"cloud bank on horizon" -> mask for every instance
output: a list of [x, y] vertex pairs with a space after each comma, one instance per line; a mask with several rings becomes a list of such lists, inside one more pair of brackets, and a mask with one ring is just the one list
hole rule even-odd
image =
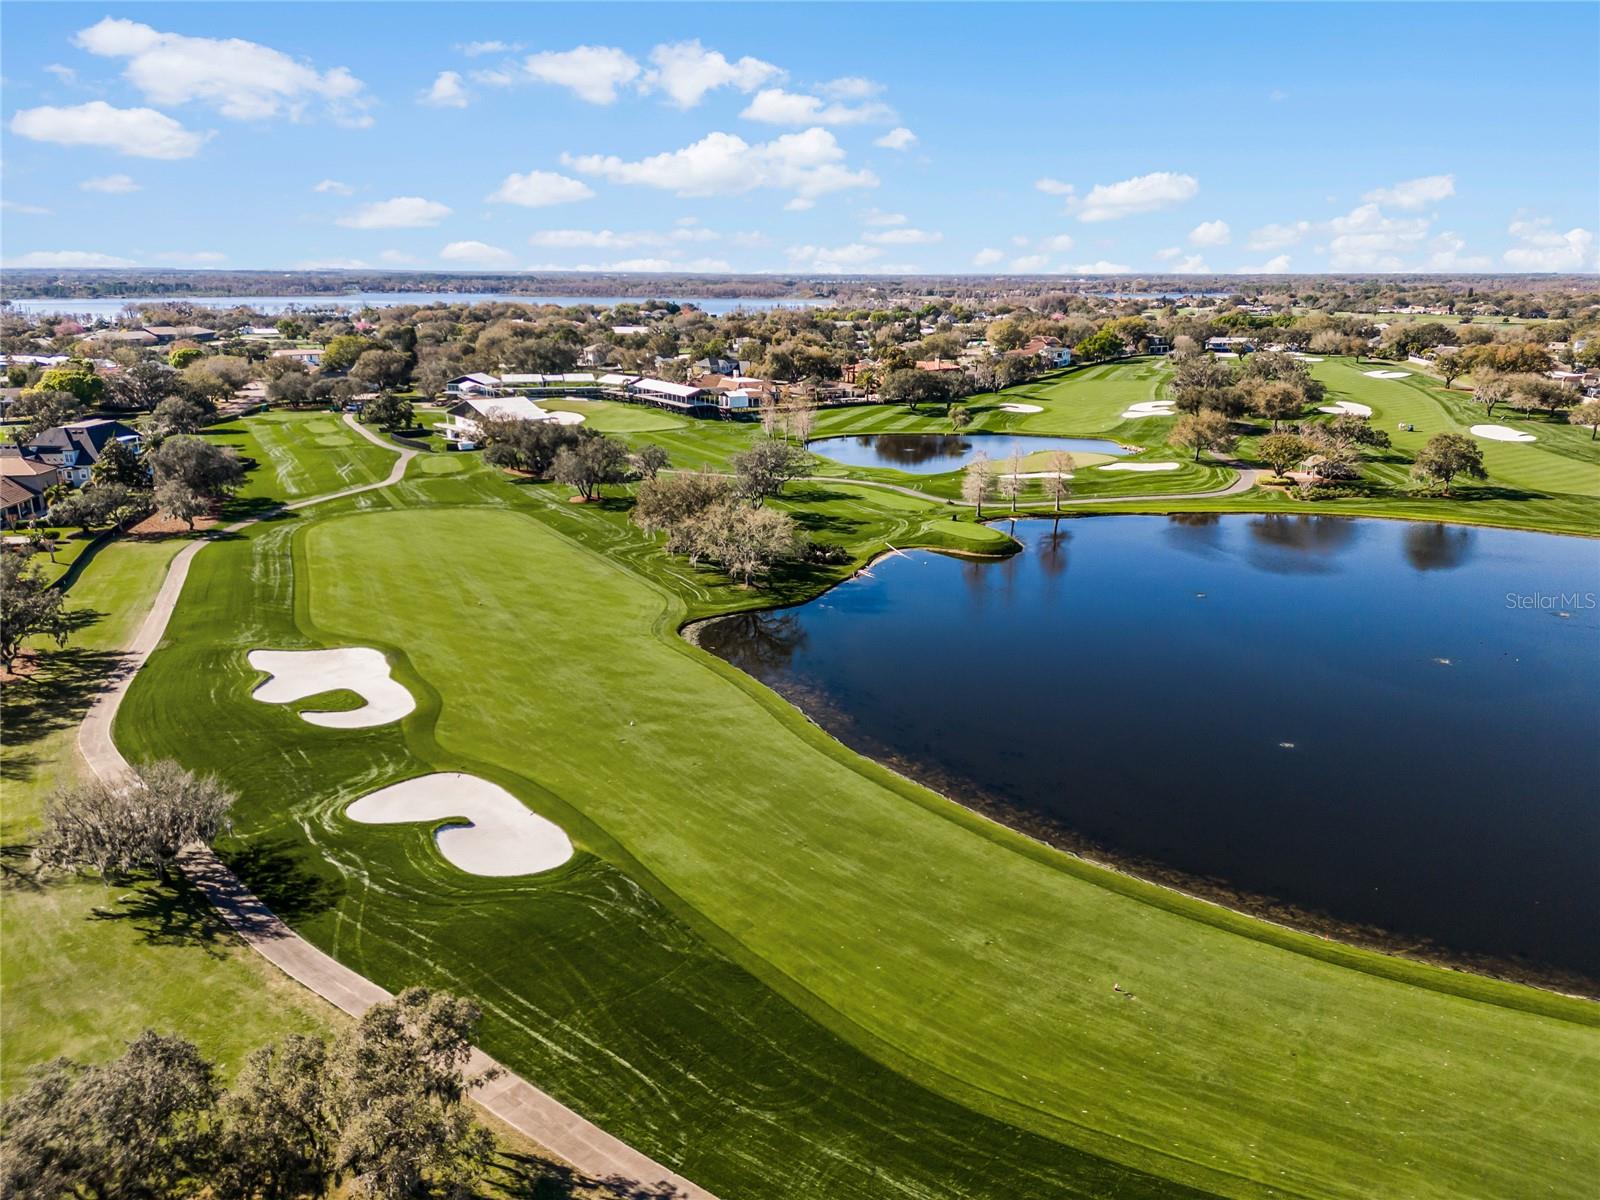
[[[528, 12], [408, 5], [405, 30], [334, 8], [309, 31], [280, 5], [233, 9], [151, 9], [85, 23], [79, 10], [17, 5], [5, 39], [5, 264], [12, 267], [402, 265], [455, 269], [862, 273], [1574, 272], [1600, 269], [1592, 223], [1600, 202], [1600, 122], [1581, 74], [1547, 70], [1548, 13], [1514, 5], [1474, 5], [1444, 30], [1421, 13], [1437, 55], [1414, 56], [1397, 12], [1380, 43], [1361, 33], [1363, 62], [1336, 57], [1341, 33], [1315, 3], [1283, 10], [1269, 27], [1223, 36], [1207, 14], [1167, 7], [1040, 9], [1026, 46], [974, 8], [900, 6], [812, 14], [729, 6], [714, 35], [683, 30], [670, 12], [643, 13], [596, 39], [574, 6]], [[1473, 112], [1472, 122], [1387, 109], [1383, 118], [1354, 115], [1337, 97], [1393, 62], [1434, 113]], [[1276, 87], [1234, 82], [1244, 60], [1274, 63]], [[1559, 35], [1570, 40], [1573, 20], [1600, 34], [1595, 10], [1563, 13]], [[1135, 37], [1156, 16], [1173, 48]], [[1138, 55], [1137, 71], [1118, 71], [1108, 52]], [[467, 11], [482, 37], [459, 39]]]

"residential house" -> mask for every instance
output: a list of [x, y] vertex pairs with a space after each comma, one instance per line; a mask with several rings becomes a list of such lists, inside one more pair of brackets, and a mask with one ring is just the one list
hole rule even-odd
[[276, 358], [286, 358], [296, 360], [308, 368], [320, 368], [324, 351], [323, 347], [315, 346], [313, 347], [285, 347], [272, 350], [271, 357]]
[[117, 421], [105, 419], [88, 419], [44, 430], [24, 445], [24, 454], [56, 468], [65, 481], [78, 487], [89, 481], [91, 469], [111, 441], [120, 442], [137, 451], [142, 443], [138, 431]]
[[598, 367], [606, 365], [610, 359], [613, 349], [609, 344], [596, 342], [589, 345], [584, 348], [579, 357], [579, 364], [590, 367]]
[[1168, 337], [1158, 334], [1148, 334], [1146, 341], [1146, 353], [1153, 355], [1166, 355], [1172, 352], [1172, 343]]
[[728, 356], [719, 356], [711, 355], [692, 363], [691, 374], [696, 376], [711, 375], [734, 376], [740, 374], [741, 368], [738, 359]]
[[14, 447], [8, 445], [0, 449], [0, 519], [7, 528], [46, 515], [49, 506], [44, 493], [60, 480], [57, 468], [38, 459], [26, 456]]
[[1254, 339], [1240, 336], [1210, 337], [1206, 343], [1205, 350], [1218, 354], [1231, 354], [1235, 355], [1253, 352], [1257, 348]]
[[96, 333], [92, 335], [94, 339], [103, 342], [144, 347], [155, 346], [161, 339], [147, 330], [140, 329], [136, 330], [110, 330]]
[[1058, 338], [1046, 336], [1032, 338], [1017, 351], [1023, 355], [1037, 358], [1050, 367], [1064, 367], [1070, 365], [1072, 360], [1071, 349], [1063, 344]]
[[191, 324], [178, 326], [146, 326], [145, 331], [153, 335], [159, 342], [164, 343], [180, 340], [203, 341], [213, 340], [216, 336], [216, 332], [206, 327]]

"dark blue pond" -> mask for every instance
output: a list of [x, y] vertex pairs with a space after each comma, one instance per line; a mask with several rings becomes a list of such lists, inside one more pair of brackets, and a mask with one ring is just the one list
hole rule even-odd
[[1341, 518], [1192, 515], [1017, 522], [1026, 551], [1004, 562], [967, 562], [924, 552], [884, 559], [862, 576], [795, 610], [722, 619], [703, 628], [701, 644], [770, 683], [847, 743], [959, 799], [1064, 845], [1100, 851], [1149, 875], [1347, 937], [1417, 948], [1558, 983], [1600, 984], [1600, 608], [1600, 542], [1526, 533]]
[[936, 434], [892, 433], [821, 438], [808, 443], [808, 450], [834, 462], [853, 467], [884, 467], [915, 474], [935, 474], [959, 470], [972, 460], [980, 450], [998, 464], [1014, 452], [1065, 451], [1071, 453], [1094, 453], [1122, 456], [1132, 452], [1106, 439], [992, 434]]

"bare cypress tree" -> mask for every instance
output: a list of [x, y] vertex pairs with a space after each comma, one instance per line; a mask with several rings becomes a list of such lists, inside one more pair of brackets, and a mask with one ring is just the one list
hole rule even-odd
[[983, 502], [993, 494], [993, 469], [987, 454], [980, 450], [969, 463], [965, 471], [962, 484], [962, 496], [965, 501], [974, 506], [976, 517], [981, 520]]

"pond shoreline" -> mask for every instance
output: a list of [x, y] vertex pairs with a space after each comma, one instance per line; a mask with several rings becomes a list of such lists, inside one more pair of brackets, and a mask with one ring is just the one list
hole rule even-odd
[[[986, 792], [940, 768], [895, 754], [870, 751], [845, 740], [851, 718], [804, 689], [761, 678], [703, 646], [700, 634], [713, 622], [801, 608], [857, 578], [887, 559], [918, 551], [980, 561], [999, 561], [1011, 555], [972, 555], [929, 546], [882, 551], [844, 578], [804, 601], [749, 609], [686, 621], [677, 630], [682, 638], [778, 696], [794, 712], [850, 754], [860, 756], [913, 785], [930, 790], [948, 802], [1031, 840], [1099, 869], [1162, 888], [1166, 891], [1283, 929], [1433, 967], [1494, 979], [1574, 999], [1600, 1002], [1600, 978], [1578, 970], [1451, 948], [1424, 936], [1399, 932], [1379, 925], [1346, 920], [1318, 909], [1179, 868], [1144, 855], [1115, 850], [1072, 828], [1069, 824]], [[985, 523], [1059, 514], [1036, 512], [986, 518]], [[1120, 515], [1078, 511], [1060, 517]]]

